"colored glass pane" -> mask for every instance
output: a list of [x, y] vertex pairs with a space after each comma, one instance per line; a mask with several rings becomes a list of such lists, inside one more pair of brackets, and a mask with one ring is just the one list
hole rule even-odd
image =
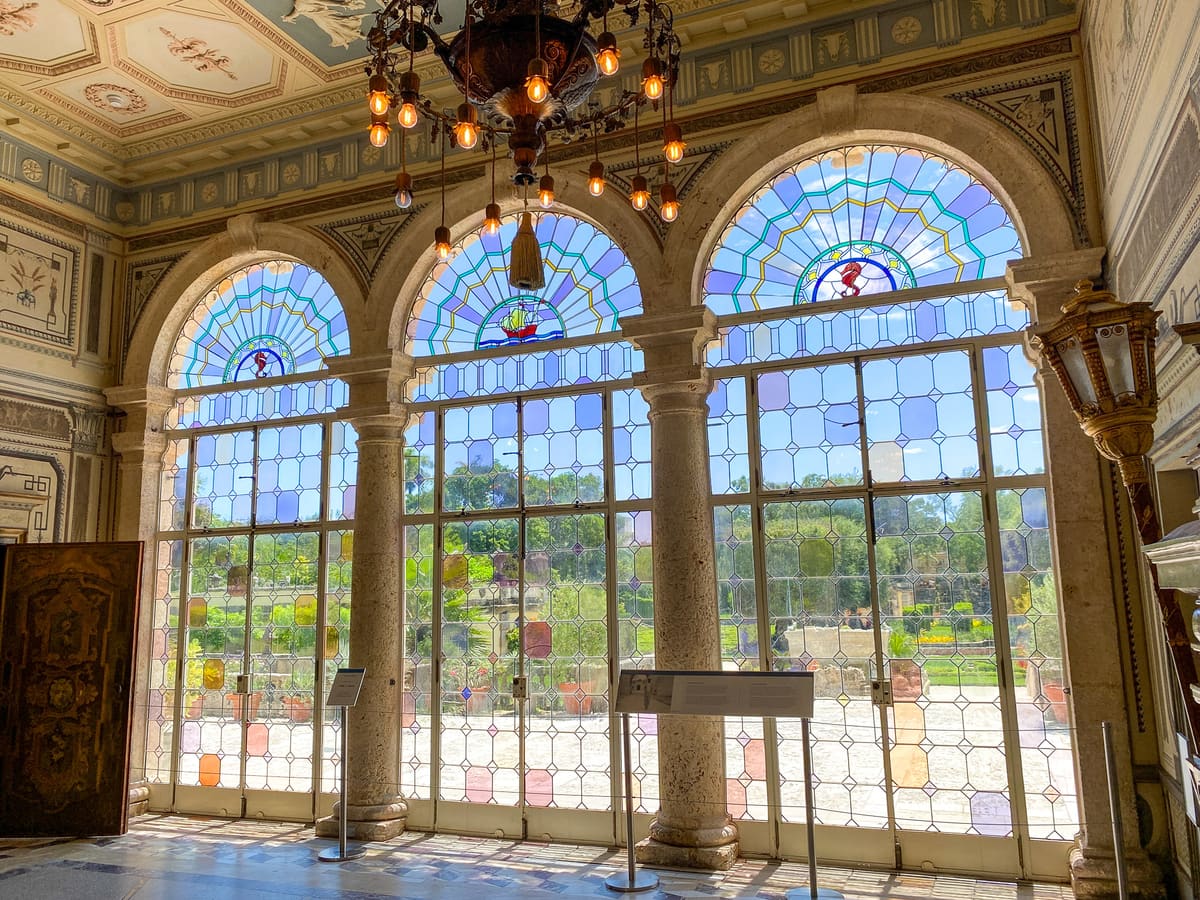
[[535, 292], [518, 291], [508, 284], [510, 250], [519, 222], [515, 215], [504, 220], [496, 236], [477, 232], [464, 237], [447, 260], [439, 263], [421, 288], [408, 323], [410, 350], [414, 357], [528, 344], [561, 338], [601, 334], [618, 330], [619, 316], [640, 312], [641, 296], [632, 266], [611, 238], [588, 223], [569, 216], [545, 213], [536, 216], [535, 232], [542, 252], [546, 285]]
[[168, 385], [177, 389], [315, 371], [323, 367], [326, 358], [349, 352], [347, 325], [342, 308], [329, 283], [313, 269], [291, 261], [277, 260], [250, 266], [228, 276], [200, 300], [185, 323], [176, 342], [169, 369]]
[[705, 279], [705, 303], [719, 314], [855, 297], [916, 287], [953, 283], [1003, 275], [1006, 260], [1023, 256], [1020, 240], [1008, 214], [992, 193], [969, 173], [945, 159], [913, 149], [882, 146], [858, 146], [835, 150], [804, 161], [775, 176], [735, 213], [713, 253]]

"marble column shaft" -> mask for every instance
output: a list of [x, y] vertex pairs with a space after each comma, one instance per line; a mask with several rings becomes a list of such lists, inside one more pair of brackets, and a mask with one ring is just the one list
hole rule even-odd
[[[646, 369], [636, 380], [649, 404], [654, 512], [652, 520], [655, 599], [654, 604], [656, 668], [671, 670], [721, 670], [721, 661], [709, 479], [706, 402], [712, 380], [697, 359], [712, 326], [711, 315], [700, 309], [669, 317], [643, 317], [623, 321], [624, 331], [645, 351]], [[660, 715], [658, 729], [660, 804], [647, 839], [636, 847], [642, 863], [727, 870], [738, 856], [737, 831], [727, 814], [723, 722], [719, 717]]]
[[[350, 418], [358, 434], [358, 466], [354, 537], [349, 665], [367, 670], [357, 704], [349, 710], [347, 793], [348, 838], [359, 840], [387, 840], [403, 831], [408, 809], [399, 789], [402, 670], [401, 524], [400, 517], [404, 417], [392, 412]], [[337, 815], [318, 821], [318, 835], [336, 835]]]

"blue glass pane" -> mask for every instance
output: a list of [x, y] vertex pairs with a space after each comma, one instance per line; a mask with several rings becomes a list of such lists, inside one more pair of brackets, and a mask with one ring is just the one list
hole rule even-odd
[[954, 283], [1002, 275], [1007, 260], [1024, 256], [1018, 236], [1006, 211], [991, 193], [969, 174], [947, 160], [912, 149], [882, 146], [860, 146], [839, 149], [805, 161], [776, 176], [734, 215], [711, 258], [705, 280], [705, 303], [719, 314], [863, 296], [921, 286]]
[[997, 476], [1041, 474], [1045, 471], [1042, 435], [1040, 393], [1034, 381], [1034, 369], [1025, 356], [1021, 345], [1006, 347], [984, 348], [983, 357], [993, 469]]
[[1010, 303], [1004, 291], [991, 291], [856, 309], [833, 311], [812, 306], [798, 308], [792, 316], [763, 323], [728, 325], [720, 329], [718, 342], [712, 344], [707, 353], [707, 363], [714, 367], [879, 348], [987, 335], [1018, 333], [1029, 325], [1028, 315], [1024, 308]]
[[[746, 389], [745, 378], [715, 379], [713, 389], [708, 398], [708, 428], [711, 490], [714, 494], [743, 493], [749, 491], [749, 464]], [[772, 403], [780, 404], [780, 384], [770, 384], [767, 389], [773, 394]]]
[[508, 284], [510, 248], [518, 226], [518, 216], [507, 216], [496, 236], [478, 232], [466, 236], [448, 260], [437, 265], [419, 292], [408, 325], [409, 352], [418, 357], [496, 347], [526, 345], [562, 338], [601, 334], [617, 330], [620, 316], [640, 312], [642, 300], [633, 270], [625, 256], [608, 236], [583, 220], [553, 213], [538, 213], [534, 227], [542, 252], [546, 285], [536, 292], [519, 291]]
[[616, 500], [645, 499], [651, 497], [651, 438], [647, 403], [638, 389], [612, 391], [612, 401], [615, 495]]
[[408, 400], [416, 402], [458, 399], [501, 393], [517, 393], [541, 389], [628, 379], [642, 368], [642, 353], [627, 342], [616, 341], [606, 344], [544, 351], [518, 355], [461, 361], [419, 368], [406, 387]]
[[326, 358], [349, 352], [348, 328], [339, 300], [322, 276], [309, 267], [289, 261], [279, 260], [256, 264], [226, 277], [196, 305], [178, 336], [169, 366], [168, 386], [184, 388], [315, 371], [323, 367]]
[[331, 379], [323, 381], [246, 388], [215, 395], [181, 397], [166, 417], [166, 427], [170, 429], [206, 427], [216, 425], [252, 422], [296, 416], [312, 416], [331, 412], [348, 404], [348, 389], [343, 381]]

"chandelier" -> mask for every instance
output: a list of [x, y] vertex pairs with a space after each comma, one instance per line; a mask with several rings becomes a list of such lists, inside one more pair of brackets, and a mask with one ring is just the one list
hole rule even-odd
[[[548, 0], [467, 0], [462, 28], [447, 42], [436, 30], [443, 20], [436, 0], [391, 0], [378, 11], [366, 39], [371, 55], [365, 70], [368, 77], [369, 140], [376, 147], [384, 147], [394, 126], [408, 130], [427, 122], [441, 150], [442, 224], [435, 230], [435, 253], [444, 260], [450, 253], [450, 235], [445, 223], [445, 146], [492, 151], [492, 202], [485, 207], [484, 233], [496, 234], [500, 227], [500, 209], [494, 198], [497, 144], [504, 142], [513, 165], [512, 182], [526, 191], [536, 184], [536, 199], [545, 210], [555, 205], [554, 179], [549, 170], [547, 147], [553, 135], [561, 144], [590, 137], [594, 148], [587, 181], [588, 194], [598, 197], [605, 191], [605, 168], [598, 155], [598, 135], [625, 128], [631, 115], [634, 120], [636, 168], [629, 200], [639, 212], [648, 208], [650, 195], [641, 164], [638, 125], [640, 107], [662, 114], [664, 179], [660, 189], [659, 215], [668, 223], [677, 217], [680, 203], [667, 166], [682, 161], [685, 145], [673, 114], [673, 93], [679, 67], [680, 45], [670, 9], [652, 0], [583, 0], [570, 20], [550, 14]], [[616, 91], [605, 106], [595, 94], [601, 79], [618, 74], [621, 55], [607, 21], [609, 13], [626, 18], [630, 27], [642, 26], [645, 55], [637, 91]], [[513, 286], [531, 290], [544, 286], [540, 255], [528, 212], [524, 212], [515, 244], [508, 278]], [[417, 54], [430, 49], [441, 60], [463, 99], [455, 111], [443, 110], [424, 94], [413, 63]], [[400, 169], [395, 182], [395, 204], [405, 210], [413, 203], [413, 181], [405, 166], [403, 140]], [[594, 38], [589, 28], [598, 22], [603, 30]], [[540, 160], [544, 174], [536, 175]]]

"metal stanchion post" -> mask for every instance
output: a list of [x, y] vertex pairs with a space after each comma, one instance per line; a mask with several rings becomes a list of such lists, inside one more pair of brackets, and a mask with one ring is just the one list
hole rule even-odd
[[1102, 729], [1107, 781], [1114, 848], [1114, 858], [1117, 877], [1118, 895], [1121, 900], [1128, 900], [1129, 896], [1123, 839], [1123, 829], [1119, 812], [1120, 804], [1119, 790], [1115, 768], [1114, 752], [1112, 738], [1112, 724], [1108, 720], [1101, 723]]
[[788, 891], [786, 895], [787, 900], [825, 900], [844, 900], [844, 895], [837, 890], [817, 887], [817, 870], [814, 827], [814, 795], [812, 783], [812, 775], [809, 718], [801, 717], [802, 737], [802, 752], [805, 790], [807, 843], [809, 878], [808, 889], [798, 888]]
[[614, 874], [605, 879], [605, 884], [609, 889], [624, 893], [632, 893], [650, 890], [658, 886], [659, 880], [655, 874], [636, 870], [633, 832], [632, 777], [629, 713], [622, 713], [623, 741], [623, 757], [625, 792], [627, 858], [627, 872]]
[[347, 805], [347, 785], [346, 781], [348, 744], [348, 727], [347, 706], [340, 706], [341, 740], [339, 822], [339, 847], [335, 850], [331, 848], [320, 852], [317, 859], [324, 862], [345, 861], [363, 857], [367, 851], [360, 846], [352, 850], [347, 849], [348, 814]]

